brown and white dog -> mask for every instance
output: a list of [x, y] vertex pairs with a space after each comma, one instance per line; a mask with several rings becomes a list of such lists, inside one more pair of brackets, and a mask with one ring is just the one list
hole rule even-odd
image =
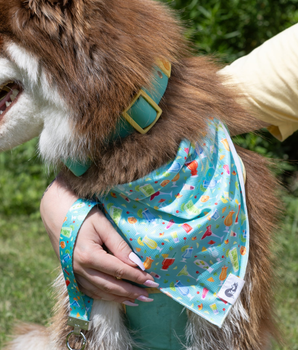
[[[66, 180], [71, 188], [81, 197], [89, 197], [115, 185], [132, 181], [144, 176], [175, 157], [179, 143], [186, 138], [193, 142], [200, 140], [206, 129], [206, 117], [214, 115], [226, 124], [232, 135], [258, 129], [261, 125], [234, 101], [235, 93], [227, 90], [216, 72], [217, 68], [207, 58], [193, 57], [189, 54], [182, 30], [171, 10], [156, 1], [147, 0], [0, 0], [0, 98], [4, 97], [0, 104], [0, 150], [10, 149], [40, 134], [39, 151], [45, 162], [62, 168]], [[186, 330], [188, 350], [254, 350], [267, 349], [270, 343], [270, 336], [276, 334], [272, 313], [272, 273], [269, 248], [276, 215], [273, 192], [275, 184], [267, 169], [266, 161], [260, 156], [237, 147], [247, 171], [247, 200], [251, 232], [250, 255], [245, 286], [240, 297], [220, 330], [189, 311]], [[160, 104], [163, 113], [156, 125], [145, 136], [136, 132], [107, 146], [106, 140], [115, 128], [122, 112], [129, 104], [133, 95], [142, 87], [150, 85], [155, 58], [164, 58], [172, 63], [172, 73], [167, 90]], [[93, 329], [86, 334], [88, 341], [87, 350], [117, 350], [132, 349], [132, 339], [122, 319], [121, 308], [118, 304], [96, 300], [92, 311]], [[56, 313], [49, 328], [32, 325], [26, 325], [21, 328], [20, 333], [6, 348], [12, 350], [61, 350], [65, 348], [65, 338], [70, 329], [66, 325], [68, 307], [64, 284], [60, 281], [60, 297]], [[85, 161], [91, 157], [93, 164], [84, 176], [75, 177], [60, 161], [68, 158]]]

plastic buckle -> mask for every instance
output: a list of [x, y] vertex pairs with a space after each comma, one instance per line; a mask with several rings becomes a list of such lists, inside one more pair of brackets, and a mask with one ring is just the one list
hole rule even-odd
[[[162, 113], [161, 109], [154, 101], [144, 90], [140, 89], [140, 90], [131, 103], [122, 113], [122, 115], [132, 127], [140, 133], [142, 134], [146, 134], [155, 124], [158, 120]], [[150, 125], [143, 129], [140, 125], [136, 123], [134, 119], [131, 118], [127, 112], [132, 108], [135, 103], [140, 97], [143, 97], [150, 106], [155, 110], [157, 114], [155, 119]]]

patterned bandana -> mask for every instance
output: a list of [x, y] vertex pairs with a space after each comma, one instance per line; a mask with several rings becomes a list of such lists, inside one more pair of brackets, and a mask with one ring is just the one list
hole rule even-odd
[[221, 326], [231, 307], [238, 297], [243, 286], [249, 251], [249, 235], [243, 176], [240, 162], [229, 135], [224, 126], [214, 118], [209, 123], [209, 132], [202, 144], [192, 144], [186, 140], [182, 141], [175, 159], [143, 178], [127, 184], [115, 186], [107, 195], [99, 198], [107, 216], [142, 260], [147, 271], [158, 279], [161, 291], [189, 309], [217, 326]]

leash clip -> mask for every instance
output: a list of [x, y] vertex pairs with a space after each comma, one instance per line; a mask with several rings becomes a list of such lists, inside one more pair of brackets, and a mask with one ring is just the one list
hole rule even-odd
[[[67, 335], [66, 340], [66, 345], [69, 350], [84, 350], [87, 341], [85, 335], [81, 332], [78, 333], [80, 334], [76, 334], [75, 331], [72, 331]], [[73, 334], [82, 338], [82, 345], [80, 349], [75, 349], [71, 347], [69, 343], [69, 339]]]
[[[67, 323], [67, 325], [74, 327], [74, 330], [69, 333], [66, 338], [66, 345], [69, 350], [84, 350], [84, 349], [86, 345], [86, 339], [85, 335], [81, 332], [82, 328], [84, 330], [90, 330], [92, 321], [89, 321], [83, 320], [69, 316]], [[81, 348], [79, 349], [75, 349], [71, 347], [69, 343], [69, 338], [72, 336], [70, 335], [74, 335], [81, 338], [82, 344]]]
[[83, 320], [69, 316], [68, 320], [67, 325], [74, 327], [74, 329], [73, 333], [76, 335], [80, 335], [81, 329], [86, 330], [90, 330], [91, 328], [91, 323], [93, 322], [89, 321]]

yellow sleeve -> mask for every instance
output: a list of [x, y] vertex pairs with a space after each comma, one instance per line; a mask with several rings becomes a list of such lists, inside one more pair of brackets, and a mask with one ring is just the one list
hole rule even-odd
[[285, 139], [298, 129], [298, 23], [267, 41], [248, 55], [237, 60], [220, 71], [227, 79], [227, 83], [230, 83], [240, 88], [240, 103], [249, 108], [257, 118], [272, 125], [268, 129], [273, 135], [281, 141]]

